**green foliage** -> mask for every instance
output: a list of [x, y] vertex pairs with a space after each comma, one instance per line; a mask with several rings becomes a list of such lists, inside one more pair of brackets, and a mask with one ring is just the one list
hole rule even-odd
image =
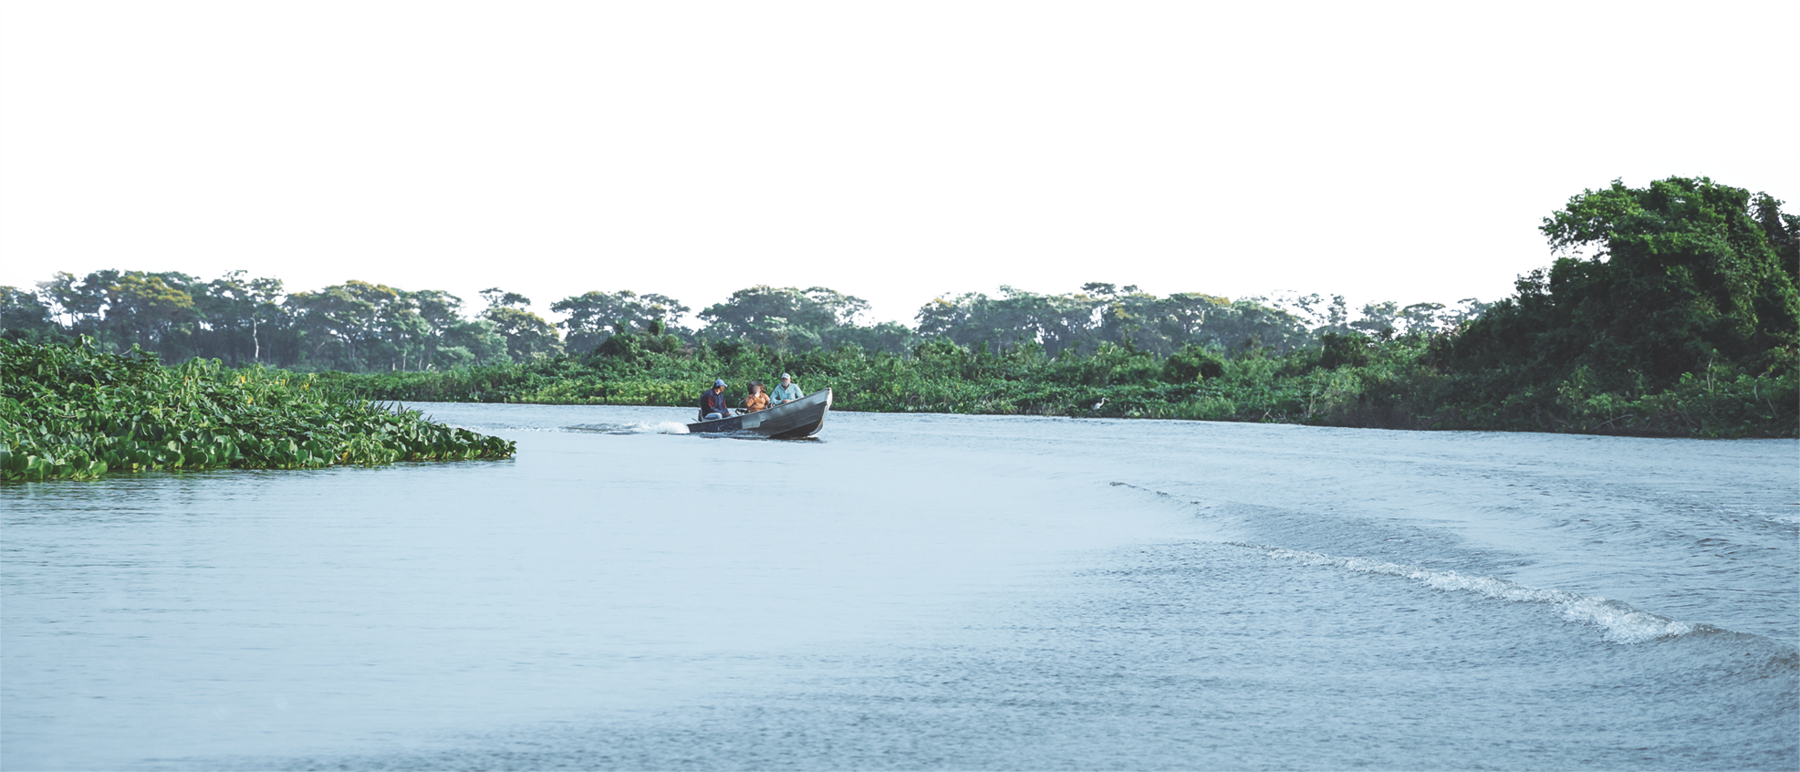
[[608, 380], [596, 377], [559, 380], [537, 389], [521, 393], [514, 401], [543, 404], [665, 405], [683, 405], [694, 402], [699, 391], [692, 382], [647, 379], [627, 380]]
[[49, 308], [39, 300], [35, 294], [22, 291], [15, 287], [7, 286], [0, 286], [0, 324], [9, 329], [47, 328], [52, 325]]
[[1316, 294], [1280, 302], [1257, 297], [1235, 301], [1202, 293], [1176, 293], [1163, 298], [1140, 291], [1135, 287], [1089, 282], [1080, 293], [1045, 295], [1002, 286], [999, 298], [976, 293], [940, 297], [924, 305], [916, 315], [921, 336], [945, 339], [958, 345], [1002, 350], [1025, 343], [1037, 344], [1054, 357], [1066, 351], [1094, 352], [1107, 343], [1167, 357], [1189, 345], [1207, 346], [1226, 353], [1260, 348], [1282, 353], [1312, 344], [1316, 336], [1314, 325], [1341, 324], [1345, 318], [1340, 297], [1335, 306], [1312, 318], [1322, 302]]
[[493, 324], [495, 332], [505, 340], [508, 354], [516, 361], [525, 361], [560, 354], [563, 348], [559, 333], [554, 325], [531, 312], [508, 306], [496, 305], [483, 312], [483, 318]]
[[1230, 299], [1196, 292], [1157, 296], [1134, 287], [1090, 282], [1074, 293], [1040, 294], [1003, 286], [995, 297], [976, 292], [938, 297], [918, 309], [916, 330], [893, 322], [863, 326], [864, 300], [822, 287], [749, 287], [700, 312], [700, 332], [679, 326], [686, 307], [663, 295], [589, 291], [551, 305], [568, 316], [561, 329], [526, 310], [530, 299], [494, 287], [482, 293], [489, 305], [477, 318], [463, 318], [460, 299], [438, 291], [410, 292], [358, 281], [280, 298], [280, 282], [233, 273], [208, 284], [178, 273], [98, 271], [81, 278], [61, 272], [36, 292], [0, 291], [1, 338], [46, 341], [64, 333], [91, 333], [115, 351], [138, 344], [175, 360], [203, 350], [233, 362], [270, 360], [300, 369], [340, 369], [317, 379], [377, 399], [687, 405], [716, 377], [725, 377], [739, 396], [745, 382], [792, 371], [806, 389], [835, 388], [840, 409], [1282, 421], [1346, 426], [1577, 431], [1680, 436], [1796, 436], [1796, 358], [1800, 341], [1800, 218], [1781, 212], [1779, 200], [1699, 179], [1670, 178], [1646, 187], [1587, 190], [1544, 221], [1542, 231], [1562, 257], [1517, 281], [1517, 294], [1496, 304], [1367, 302], [1355, 314], [1341, 295]]
[[1331, 335], [1326, 345], [1273, 353], [1260, 349], [1228, 357], [1211, 348], [1191, 345], [1166, 358], [1126, 346], [1103, 344], [1092, 355], [1069, 351], [1050, 358], [1034, 343], [999, 351], [961, 346], [940, 338], [918, 344], [907, 357], [849, 346], [792, 353], [731, 339], [698, 349], [653, 350], [637, 334], [618, 334], [584, 360], [560, 358], [528, 364], [437, 373], [334, 375], [332, 381], [373, 399], [689, 406], [716, 376], [728, 380], [730, 399], [740, 400], [748, 380], [770, 381], [781, 372], [791, 372], [805, 389], [834, 388], [837, 409], [861, 411], [975, 413], [1199, 419], [1407, 429], [1490, 429], [1704, 437], [1800, 436], [1800, 393], [1792, 361], [1777, 372], [1749, 373], [1724, 362], [1665, 389], [1606, 390], [1588, 371], [1564, 381], [1520, 389], [1496, 401], [1471, 398], [1493, 390], [1494, 373], [1448, 371], [1431, 362], [1431, 353], [1456, 333], [1400, 335], [1384, 342], [1356, 334]]
[[1171, 356], [1164, 362], [1161, 374], [1162, 380], [1172, 384], [1193, 383], [1208, 378], [1218, 378], [1224, 374], [1225, 366], [1224, 360], [1210, 350], [1196, 345], [1189, 345], [1179, 352]]
[[[1000, 352], [1031, 345], [1054, 357], [1068, 351], [1091, 353], [1108, 344], [1166, 357], [1189, 345], [1204, 345], [1225, 353], [1256, 349], [1280, 354], [1308, 346], [1320, 332], [1347, 332], [1350, 324], [1398, 325], [1409, 332], [1435, 331], [1478, 312], [1472, 299], [1451, 310], [1435, 303], [1366, 305], [1363, 319], [1352, 322], [1342, 296], [1327, 302], [1317, 295], [1232, 300], [1198, 293], [1157, 296], [1105, 283], [1087, 283], [1078, 294], [1042, 295], [1003, 287], [997, 299], [976, 293], [930, 303], [919, 311], [920, 329], [890, 321], [867, 326], [858, 321], [868, 306], [861, 299], [825, 288], [747, 288], [700, 313], [708, 327], [690, 331], [679, 324], [688, 307], [664, 295], [593, 291], [564, 298], [550, 307], [568, 317], [555, 325], [529, 311], [530, 298], [495, 287], [481, 292], [489, 306], [471, 319], [463, 316], [463, 300], [440, 290], [411, 291], [355, 280], [313, 291], [282, 295], [282, 282], [234, 271], [209, 283], [176, 273], [97, 271], [82, 279], [62, 272], [32, 293], [18, 290], [0, 324], [8, 338], [37, 340], [56, 333], [93, 335], [107, 350], [120, 351], [137, 344], [171, 362], [202, 355], [237, 365], [258, 362], [304, 370], [379, 371], [441, 370], [552, 358], [564, 351], [586, 356], [619, 332], [641, 336], [638, 347], [667, 352], [692, 346], [702, 358], [713, 353], [704, 341], [732, 340], [790, 353], [851, 347], [903, 356], [928, 339], [939, 338], [964, 347]], [[36, 330], [47, 313], [55, 330]]]
[[382, 464], [397, 461], [502, 458], [513, 455], [513, 442], [432, 423], [416, 412], [396, 412], [319, 385], [313, 378], [257, 367], [233, 371], [212, 360], [195, 360], [167, 368], [139, 349], [123, 355], [100, 352], [90, 339], [78, 345], [43, 345], [0, 340], [0, 480], [93, 479], [110, 472], [228, 468], [307, 468], [346, 464]]
[[654, 326], [653, 336], [662, 336], [666, 328], [689, 311], [688, 307], [669, 297], [653, 293], [640, 296], [628, 289], [615, 293], [593, 291], [565, 298], [551, 305], [550, 310], [567, 315], [562, 325], [567, 334], [567, 345], [571, 352], [591, 352], [613, 334], [615, 326], [649, 331]]
[[1778, 212], [1780, 202], [1760, 195], [1753, 213], [1749, 192], [1700, 179], [1670, 178], [1636, 190], [1616, 181], [1609, 189], [1586, 191], [1545, 221], [1542, 228], [1552, 247], [1565, 254], [1546, 271], [1535, 271], [1519, 280], [1515, 297], [1502, 301], [1434, 353], [1434, 361], [1459, 371], [1487, 371], [1497, 376], [1488, 397], [1496, 400], [1531, 385], [1560, 382], [1582, 369], [1605, 390], [1626, 389], [1645, 378], [1652, 388], [1664, 388], [1722, 361], [1751, 372], [1766, 372], [1800, 343], [1800, 291], [1793, 272], [1795, 220]]
[[844, 328], [855, 328], [857, 318], [869, 309], [866, 301], [823, 287], [812, 287], [802, 290], [791, 287], [781, 288], [760, 285], [737, 291], [725, 302], [710, 306], [699, 313], [699, 318], [709, 323], [704, 332], [708, 337], [738, 339], [784, 351], [800, 351], [828, 345], [830, 334]]
[[1346, 366], [1360, 367], [1368, 365], [1373, 342], [1368, 337], [1358, 333], [1349, 333], [1343, 334], [1327, 333], [1321, 336], [1321, 355], [1317, 365], [1326, 369], [1335, 369]]

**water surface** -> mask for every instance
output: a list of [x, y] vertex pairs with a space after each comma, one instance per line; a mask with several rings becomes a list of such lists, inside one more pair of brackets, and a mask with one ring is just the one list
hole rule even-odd
[[198, 473], [5, 486], [0, 643], [0, 766], [19, 769], [393, 768], [1790, 769], [1800, 765], [1800, 444], [1790, 441], [1715, 442], [1488, 433], [1416, 433], [1217, 423], [835, 413], [816, 443], [680, 435], [689, 411], [657, 408], [425, 405], [437, 418], [519, 441], [516, 460], [307, 471]]

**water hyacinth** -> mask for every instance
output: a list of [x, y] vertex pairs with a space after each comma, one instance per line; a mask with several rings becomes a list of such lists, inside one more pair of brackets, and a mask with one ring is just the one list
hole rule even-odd
[[0, 480], [94, 479], [108, 473], [231, 468], [290, 469], [416, 461], [509, 458], [516, 450], [513, 442], [431, 422], [416, 411], [398, 411], [379, 403], [350, 398], [339, 389], [315, 388], [310, 377], [259, 368], [232, 371], [215, 361], [198, 359], [166, 368], [145, 352], [105, 353], [86, 340], [80, 345], [38, 345], [0, 340]]

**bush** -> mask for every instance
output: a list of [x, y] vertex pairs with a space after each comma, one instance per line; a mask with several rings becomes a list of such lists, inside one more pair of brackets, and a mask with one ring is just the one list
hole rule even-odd
[[640, 344], [614, 355], [442, 372], [322, 376], [367, 398], [689, 407], [714, 377], [727, 379], [734, 403], [752, 378], [769, 382], [785, 370], [810, 391], [833, 387], [838, 409], [863, 411], [1015, 414], [1206, 419], [1401, 429], [1487, 429], [1703, 437], [1800, 435], [1793, 351], [1778, 348], [1757, 358], [1767, 366], [1754, 372], [1726, 361], [1669, 387], [1655, 388], [1647, 377], [1617, 384], [1580, 369], [1549, 383], [1521, 382], [1515, 370], [1445, 368], [1435, 356], [1455, 342], [1455, 332], [1377, 340], [1356, 333], [1329, 336], [1320, 347], [1298, 349], [1282, 354], [1258, 349], [1229, 360], [1213, 349], [1190, 345], [1165, 359], [1123, 346], [1103, 346], [1088, 356], [1067, 350], [1049, 359], [1037, 345], [1023, 345], [1001, 352], [968, 349], [941, 338], [920, 343], [909, 357], [849, 345], [793, 353], [736, 341], [688, 351], [660, 351]]
[[1224, 374], [1225, 365], [1223, 360], [1213, 352], [1200, 346], [1190, 345], [1169, 357], [1163, 364], [1161, 375], [1162, 380], [1169, 383], [1191, 383], [1206, 378], [1218, 378]]

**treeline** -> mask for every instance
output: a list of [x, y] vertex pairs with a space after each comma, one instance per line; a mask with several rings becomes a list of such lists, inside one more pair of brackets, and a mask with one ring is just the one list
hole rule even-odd
[[702, 388], [715, 377], [727, 379], [734, 404], [750, 380], [769, 382], [780, 372], [794, 373], [805, 390], [835, 389], [834, 407], [843, 410], [1216, 420], [1398, 429], [1467, 429], [1706, 437], [1794, 437], [1800, 429], [1800, 389], [1790, 359], [1779, 372], [1754, 373], [1722, 361], [1661, 388], [1599, 391], [1591, 380], [1578, 377], [1531, 388], [1489, 402], [1487, 374], [1451, 372], [1438, 363], [1440, 335], [1401, 335], [1384, 342], [1356, 333], [1326, 336], [1327, 344], [1278, 354], [1258, 349], [1229, 357], [1195, 346], [1165, 358], [1107, 343], [1094, 353], [1048, 356], [1034, 344], [997, 352], [932, 340], [907, 357], [853, 347], [782, 353], [766, 346], [724, 340], [689, 351], [663, 352], [632, 333], [618, 336], [601, 352], [583, 359], [561, 357], [528, 363], [421, 373], [325, 373], [319, 378], [368, 398], [410, 401], [462, 401], [693, 407]]
[[916, 327], [890, 322], [866, 324], [867, 301], [827, 288], [751, 287], [697, 313], [666, 295], [592, 291], [555, 301], [549, 309], [565, 318], [556, 324], [530, 311], [531, 299], [496, 287], [484, 291], [478, 312], [456, 296], [440, 290], [410, 291], [357, 279], [315, 291], [285, 292], [281, 279], [249, 276], [239, 270], [208, 282], [183, 273], [103, 270], [80, 277], [61, 272], [31, 290], [0, 286], [0, 337], [23, 341], [68, 341], [85, 334], [107, 351], [122, 352], [138, 347], [172, 363], [199, 356], [235, 367], [255, 363], [291, 369], [355, 372], [438, 371], [588, 355], [621, 331], [648, 335], [673, 352], [731, 340], [790, 353], [848, 347], [905, 356], [929, 340], [1000, 352], [1031, 344], [1051, 356], [1121, 345], [1165, 357], [1194, 344], [1232, 355], [1253, 349], [1285, 352], [1317, 343], [1321, 334], [1362, 332], [1376, 337], [1448, 331], [1480, 314], [1485, 305], [1471, 298], [1449, 307], [1438, 303], [1371, 303], [1352, 313], [1342, 297], [1290, 296], [1233, 300], [1194, 292], [1157, 297], [1131, 286], [1091, 283], [1070, 294], [1040, 294], [1002, 287], [998, 294], [966, 293], [935, 298], [916, 312]]
[[306, 370], [375, 371], [437, 369], [521, 361], [562, 352], [561, 336], [553, 325], [525, 309], [530, 300], [495, 288], [483, 292], [486, 308], [467, 315], [463, 299], [439, 290], [408, 291], [356, 279], [315, 291], [287, 292], [279, 278], [249, 276], [238, 270], [209, 282], [184, 273], [102, 270], [80, 277], [62, 271], [33, 290], [0, 286], [0, 337], [21, 342], [68, 342], [85, 335], [102, 350], [118, 353], [140, 349], [171, 363], [193, 358], [216, 359], [229, 366], [256, 364]]
[[365, 395], [393, 399], [689, 406], [704, 383], [722, 376], [739, 388], [748, 380], [791, 371], [807, 389], [833, 387], [840, 407], [861, 410], [1184, 418], [1390, 428], [1554, 431], [1691, 437], [1796, 437], [1800, 428], [1800, 218], [1780, 212], [1780, 201], [1702, 179], [1670, 178], [1638, 190], [1621, 185], [1583, 192], [1543, 222], [1542, 231], [1562, 257], [1518, 280], [1516, 295], [1481, 310], [1414, 307], [1348, 320], [1341, 302], [1250, 303], [1181, 295], [1159, 298], [1093, 284], [1078, 295], [1045, 297], [1014, 292], [936, 300], [920, 311], [922, 341], [907, 352], [859, 345], [795, 349], [784, 340], [743, 336], [689, 347], [654, 323], [614, 334], [588, 355], [448, 372], [333, 377]]
[[1078, 292], [1048, 296], [1003, 287], [998, 294], [945, 295], [919, 309], [916, 326], [862, 323], [867, 303], [827, 288], [751, 287], [695, 314], [668, 296], [591, 292], [551, 304], [566, 319], [556, 326], [529, 312], [527, 299], [491, 288], [483, 311], [464, 317], [460, 300], [441, 292], [412, 293], [360, 282], [282, 297], [278, 283], [233, 275], [205, 285], [178, 275], [100, 272], [79, 281], [63, 273], [34, 292], [5, 289], [5, 337], [92, 334], [114, 348], [136, 344], [160, 353], [338, 371], [325, 379], [367, 398], [689, 406], [703, 385], [720, 376], [738, 386], [788, 370], [808, 389], [834, 387], [843, 409], [1189, 418], [1372, 427], [1531, 430], [1707, 437], [1800, 436], [1800, 220], [1773, 198], [1701, 179], [1671, 178], [1640, 188], [1584, 190], [1540, 228], [1559, 255], [1549, 267], [1519, 278], [1515, 295], [1493, 304], [1368, 304], [1353, 314], [1341, 297], [1297, 296], [1232, 300], [1199, 294], [1151, 295], [1130, 286], [1087, 284]]

